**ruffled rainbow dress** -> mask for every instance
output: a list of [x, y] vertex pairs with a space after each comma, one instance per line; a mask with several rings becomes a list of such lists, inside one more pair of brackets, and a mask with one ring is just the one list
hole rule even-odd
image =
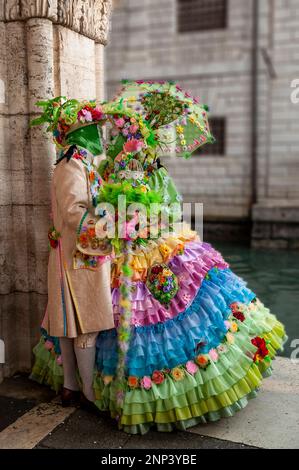
[[[118, 417], [120, 428], [129, 433], [146, 433], [152, 426], [161, 431], [183, 430], [194, 425], [230, 416], [245, 407], [249, 399], [255, 397], [263, 378], [271, 374], [271, 361], [286, 339], [284, 327], [256, 297], [243, 280], [232, 272], [222, 256], [210, 244], [200, 241], [196, 233], [185, 226], [182, 233], [152, 242], [135, 253], [131, 260], [133, 289], [132, 296], [131, 337], [127, 355], [126, 386], [121, 417], [116, 405], [113, 387], [118, 358], [117, 345], [117, 330], [121, 310], [120, 305], [119, 273], [122, 260], [118, 258], [112, 266], [112, 296], [116, 329], [101, 332], [98, 336], [94, 383], [97, 407], [101, 410], [110, 410], [112, 417]], [[58, 392], [63, 383], [63, 370], [57, 338], [49, 337], [44, 330], [42, 338], [34, 350], [36, 359], [31, 377], [41, 383], [46, 383]], [[149, 285], [149, 274], [155, 265], [163, 273], [175, 275], [178, 291], [167, 305], [159, 302]], [[152, 186], [162, 192], [166, 202], [179, 199], [174, 184], [163, 167], [154, 173], [151, 180]]]

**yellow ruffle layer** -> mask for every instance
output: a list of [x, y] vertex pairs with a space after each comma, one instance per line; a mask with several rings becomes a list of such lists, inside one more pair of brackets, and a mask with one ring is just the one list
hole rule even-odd
[[[167, 237], [162, 237], [157, 240], [150, 240], [145, 247], [139, 246], [132, 255], [130, 265], [133, 271], [132, 280], [135, 281], [146, 281], [147, 273], [151, 266], [157, 263], [167, 263], [184, 247], [186, 243], [197, 240], [199, 241], [199, 239], [196, 232], [191, 230], [189, 226], [185, 223], [183, 223], [181, 232]], [[112, 261], [111, 282], [112, 287], [118, 287], [121, 268], [125, 258], [121, 256], [116, 258]]]

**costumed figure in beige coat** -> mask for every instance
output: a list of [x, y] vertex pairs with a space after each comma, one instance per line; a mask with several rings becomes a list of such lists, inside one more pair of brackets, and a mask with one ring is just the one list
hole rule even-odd
[[[78, 400], [80, 387], [77, 378], [77, 365], [82, 382], [84, 400], [94, 401], [93, 381], [96, 339], [100, 331], [114, 328], [111, 297], [110, 278], [110, 257], [109, 248], [95, 236], [96, 215], [94, 209], [94, 198], [101, 181], [94, 164], [95, 156], [102, 153], [101, 134], [100, 123], [103, 117], [101, 110], [92, 103], [80, 103], [75, 100], [68, 101], [65, 106], [54, 100], [47, 105], [43, 118], [48, 115], [49, 129], [53, 132], [55, 144], [61, 149], [53, 175], [51, 189], [52, 218], [53, 224], [49, 231], [50, 251], [48, 269], [48, 304], [42, 327], [49, 337], [59, 338], [64, 377], [64, 386], [62, 392], [62, 403], [65, 407]], [[85, 238], [85, 243], [77, 244], [78, 232]], [[59, 110], [56, 122], [53, 115]]]

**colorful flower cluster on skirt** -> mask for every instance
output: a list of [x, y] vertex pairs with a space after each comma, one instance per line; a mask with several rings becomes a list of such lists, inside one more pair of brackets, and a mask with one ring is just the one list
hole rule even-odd
[[[143, 389], [147, 390], [151, 389], [153, 384], [158, 385], [162, 384], [169, 377], [176, 381], [181, 381], [186, 376], [186, 372], [194, 376], [198, 370], [207, 368], [211, 361], [216, 362], [219, 357], [219, 353], [227, 352], [227, 348], [222, 343], [218, 353], [216, 348], [211, 349], [208, 354], [198, 354], [194, 360], [189, 361], [184, 365], [180, 365], [170, 369], [166, 368], [162, 370], [155, 370], [151, 376], [145, 376], [141, 378], [134, 376], [130, 376], [127, 378], [127, 382], [129, 389], [143, 388]], [[113, 380], [113, 376], [103, 376], [104, 385], [108, 385]]]
[[178, 285], [177, 277], [170, 269], [166, 264], [157, 264], [153, 265], [149, 271], [147, 279], [146, 284], [148, 288], [154, 297], [162, 304], [168, 304], [178, 291], [179, 286]]
[[263, 360], [270, 361], [269, 352], [267, 348], [267, 344], [270, 342], [265, 340], [265, 339], [258, 336], [258, 337], [253, 338], [251, 341], [252, 344], [257, 347], [257, 351], [256, 351], [253, 359], [255, 363], [259, 363]]
[[[269, 351], [268, 350], [267, 345], [270, 342], [258, 336], [251, 340], [251, 342], [257, 349], [253, 357], [253, 362], [258, 363], [263, 360], [270, 361]], [[240, 304], [236, 302], [231, 304], [230, 308], [232, 312], [232, 317], [239, 322], [243, 323], [246, 318], [244, 312], [247, 310], [252, 310], [256, 308], [255, 299], [248, 306]], [[231, 332], [238, 332], [238, 325], [236, 321], [228, 321], [229, 325], [230, 332], [226, 336], [226, 340], [229, 342], [234, 339], [231, 336]]]
[[141, 388], [148, 390], [152, 388], [153, 384], [158, 385], [162, 384], [165, 380], [169, 377], [176, 381], [180, 381], [186, 376], [186, 371], [192, 375], [193, 375], [198, 371], [199, 367], [195, 362], [190, 361], [184, 366], [177, 366], [172, 369], [156, 370], [153, 372], [151, 376], [145, 376], [141, 378], [134, 376], [128, 376], [128, 385], [130, 389]]

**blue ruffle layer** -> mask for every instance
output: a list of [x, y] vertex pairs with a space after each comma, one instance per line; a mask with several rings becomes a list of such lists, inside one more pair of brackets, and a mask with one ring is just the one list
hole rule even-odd
[[[224, 322], [231, 312], [229, 305], [234, 302], [239, 302], [247, 304], [256, 297], [246, 286], [246, 283], [229, 269], [211, 269], [208, 274], [192, 303], [186, 310], [174, 318], [158, 324], [139, 327], [132, 327], [132, 334], [127, 359], [127, 374], [141, 377], [147, 375], [151, 375], [153, 371], [165, 368], [172, 368], [194, 358], [197, 352], [206, 352], [221, 343], [227, 330]], [[97, 368], [106, 375], [114, 375], [117, 363], [117, 337], [116, 330], [100, 332], [97, 342]]]

